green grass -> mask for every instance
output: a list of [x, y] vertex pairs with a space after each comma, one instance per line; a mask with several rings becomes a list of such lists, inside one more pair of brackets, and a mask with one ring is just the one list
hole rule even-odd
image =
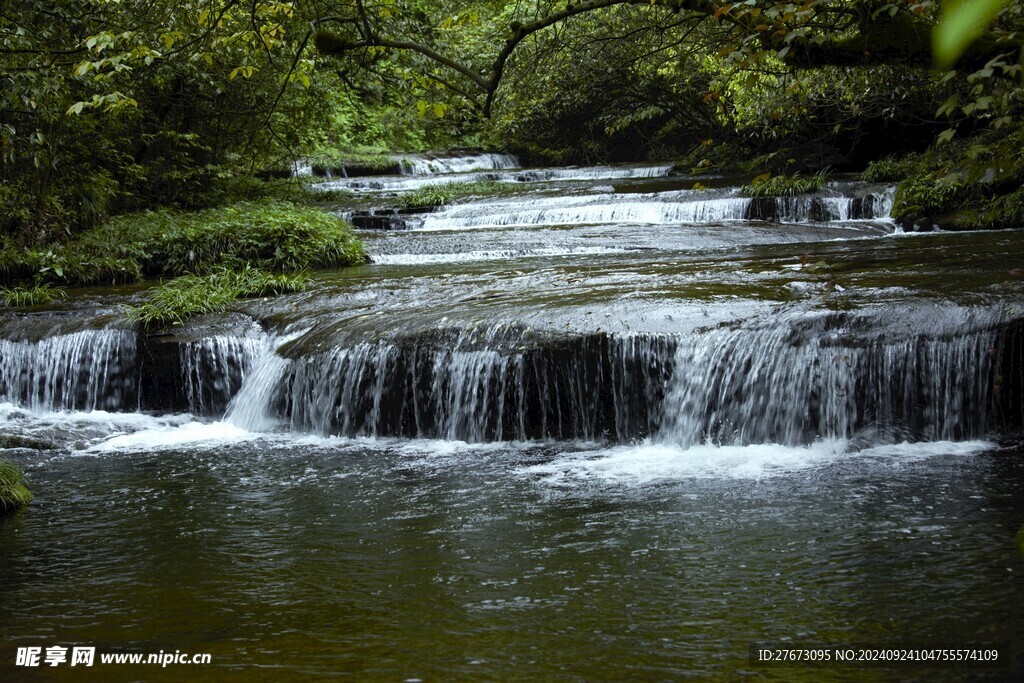
[[444, 206], [463, 199], [506, 193], [511, 186], [507, 183], [502, 183], [495, 181], [479, 181], [467, 183], [449, 183], [426, 186], [412, 193], [401, 196], [401, 206], [405, 208], [436, 206]]
[[7, 460], [0, 459], [0, 514], [12, 511], [29, 503], [33, 496], [24, 483], [24, 476], [20, 470]]
[[153, 289], [145, 303], [130, 310], [131, 319], [147, 327], [180, 323], [190, 315], [222, 310], [236, 298], [296, 291], [306, 287], [306, 271], [366, 263], [364, 245], [352, 234], [350, 225], [334, 214], [282, 201], [243, 202], [192, 213], [166, 210], [125, 215], [82, 234], [68, 244], [33, 250], [19, 249], [8, 240], [0, 242], [0, 276], [22, 284], [0, 289], [0, 303], [13, 306], [36, 305], [65, 294], [53, 285], [113, 284], [140, 281], [147, 277], [174, 278]]
[[[225, 207], [194, 212], [164, 210], [125, 215], [80, 235], [66, 245], [55, 245], [42, 249], [19, 249], [9, 239], [0, 243], [0, 275], [28, 290], [30, 285], [86, 285], [134, 282], [150, 277], [209, 273], [219, 269], [251, 267], [278, 272], [294, 272], [364, 263], [365, 257], [362, 243], [352, 235], [350, 226], [339, 217], [316, 209], [274, 200], [258, 202], [243, 202]], [[16, 303], [41, 300], [42, 290], [35, 298], [20, 291], [4, 297]]]
[[29, 307], [51, 302], [57, 299], [66, 297], [66, 292], [62, 289], [53, 287], [45, 283], [12, 287], [0, 287], [0, 303], [8, 307]]
[[193, 315], [223, 311], [238, 298], [265, 296], [305, 290], [308, 284], [308, 277], [304, 274], [283, 274], [247, 267], [239, 271], [225, 270], [204, 275], [184, 275], [160, 284], [149, 292], [143, 304], [129, 308], [129, 319], [147, 328], [163, 327], [181, 323]]
[[175, 275], [209, 272], [217, 268], [250, 265], [257, 268], [285, 272], [358, 264], [365, 260], [362, 244], [352, 235], [347, 224], [336, 216], [317, 210], [280, 202], [244, 203], [194, 214], [150, 214], [132, 219], [131, 223], [144, 232], [153, 233], [155, 225], [158, 236], [151, 248], [153, 259], [151, 270], [158, 268], [164, 275]]
[[766, 174], [757, 177], [749, 184], [743, 186], [742, 193], [747, 196], [754, 197], [789, 197], [816, 192], [820, 190], [828, 180], [827, 170], [823, 170], [809, 176], [803, 176], [799, 174], [770, 176]]

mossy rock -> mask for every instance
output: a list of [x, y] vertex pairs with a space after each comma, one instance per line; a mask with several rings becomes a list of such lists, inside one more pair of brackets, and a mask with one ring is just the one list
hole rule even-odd
[[4, 435], [0, 434], [0, 449], [18, 449], [41, 450], [51, 450], [57, 448], [56, 444], [50, 441], [19, 435]]

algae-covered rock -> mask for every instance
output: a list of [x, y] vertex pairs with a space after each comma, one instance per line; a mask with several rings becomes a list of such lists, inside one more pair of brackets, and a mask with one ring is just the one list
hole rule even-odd
[[0, 434], [0, 449], [18, 449], [41, 450], [50, 450], [57, 447], [53, 442], [42, 439], [20, 435], [8, 435]]

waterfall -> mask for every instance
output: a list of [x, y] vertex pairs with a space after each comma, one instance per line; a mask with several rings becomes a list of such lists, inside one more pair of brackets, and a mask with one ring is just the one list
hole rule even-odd
[[353, 436], [400, 436], [472, 441], [544, 439], [629, 440], [644, 438], [677, 445], [774, 443], [797, 445], [824, 438], [847, 439], [859, 436], [883, 442], [977, 438], [985, 435], [995, 366], [990, 351], [997, 343], [996, 331], [978, 331], [951, 337], [916, 336], [899, 341], [844, 340], [839, 329], [813, 331], [787, 324], [757, 330], [721, 329], [694, 335], [593, 335], [550, 341], [502, 339], [494, 330], [481, 334], [462, 333], [453, 341], [433, 340], [368, 343], [287, 358], [268, 347], [228, 409], [228, 421], [253, 430], [285, 427], [292, 431]]
[[547, 197], [453, 205], [423, 216], [422, 230], [448, 230], [518, 226], [542, 226], [625, 223], [646, 224], [699, 224], [756, 219], [795, 223], [841, 221], [855, 219], [886, 218], [892, 203], [887, 192], [860, 196], [809, 196], [754, 199], [737, 196], [735, 191], [725, 196], [711, 196], [695, 191], [649, 194], [602, 194], [571, 197]]
[[687, 446], [705, 442], [734, 445], [768, 442], [795, 445], [821, 438], [851, 438], [860, 430], [871, 430], [871, 438], [883, 441], [968, 439], [984, 436], [992, 382], [991, 348], [995, 345], [995, 332], [978, 332], [945, 339], [916, 338], [896, 343], [877, 342], [861, 346], [840, 345], [828, 336], [798, 336], [786, 327], [763, 330], [718, 330], [680, 344], [674, 360], [675, 373], [668, 384], [657, 441]]
[[504, 182], [538, 182], [579, 181], [642, 178], [654, 178], [668, 176], [673, 167], [670, 163], [652, 166], [604, 166], [530, 169], [511, 173], [492, 174], [486, 179]]
[[100, 329], [53, 336], [36, 342], [0, 340], [0, 401], [17, 404], [37, 412], [65, 410], [133, 410], [137, 407], [136, 376], [136, 336], [134, 332], [110, 329]]
[[[549, 338], [506, 326], [331, 347], [304, 354], [302, 333], [287, 337], [260, 339], [219, 336], [179, 343], [179, 377], [149, 377], [159, 387], [181, 386], [188, 410], [205, 416], [226, 413], [225, 422], [252, 431], [284, 430], [351, 436], [399, 436], [471, 441], [569, 439], [621, 441], [644, 439], [686, 447], [704, 443], [735, 445], [766, 443], [797, 445], [820, 439], [863, 439], [884, 444], [904, 440], [959, 440], [985, 437], [994, 400], [1000, 328], [995, 325], [935, 337], [922, 332], [895, 340], [858, 336], [853, 319], [813, 317], [776, 321], [770, 326], [716, 329], [683, 335], [638, 333], [625, 335], [595, 334]], [[148, 368], [137, 359], [135, 333], [116, 330], [90, 330], [29, 342], [0, 340], [0, 400], [41, 412], [64, 410], [136, 410], [139, 373], [160, 373], [162, 366]]]
[[426, 171], [429, 165], [421, 166], [422, 172], [413, 172], [413, 164], [403, 159], [403, 168], [407, 173], [401, 176], [338, 178], [316, 185], [322, 189], [346, 189], [357, 192], [400, 191], [413, 191], [427, 186], [457, 182], [464, 183], [485, 181], [507, 183], [553, 183], [563, 181], [588, 181], [666, 177], [672, 169], [672, 165], [640, 166], [610, 166], [555, 168], [520, 170], [500, 170], [517, 168], [517, 163], [512, 156], [511, 166], [496, 165], [493, 170], [475, 170], [468, 167], [458, 171], [455, 165], [448, 170], [434, 163], [435, 172]]
[[463, 173], [474, 171], [518, 168], [518, 159], [512, 154], [480, 153], [471, 155], [448, 157], [407, 157], [400, 160], [402, 173], [406, 175], [426, 175]]
[[238, 392], [262, 344], [262, 340], [246, 337], [215, 336], [180, 344], [179, 350], [181, 370], [188, 409], [192, 413], [206, 415], [223, 413], [231, 398]]

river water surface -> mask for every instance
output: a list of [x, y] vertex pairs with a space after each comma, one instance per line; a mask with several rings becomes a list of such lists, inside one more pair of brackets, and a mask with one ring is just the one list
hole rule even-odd
[[[7, 315], [0, 325], [0, 434], [45, 441], [43, 450], [9, 449], [3, 454], [24, 468], [36, 501], [0, 524], [0, 671], [17, 681], [38, 676], [90, 680], [312, 680], [346, 674], [358, 680], [649, 680], [765, 678], [775, 680], [1012, 680], [1022, 669], [1024, 566], [1014, 537], [1024, 521], [1024, 479], [1012, 378], [1024, 289], [1017, 274], [1024, 252], [1016, 233], [902, 235], [888, 219], [890, 189], [838, 181], [815, 197], [754, 207], [723, 179], [705, 191], [666, 175], [668, 166], [522, 171], [499, 158], [419, 167], [397, 178], [333, 180], [380, 202], [424, 183], [486, 177], [509, 191], [411, 218], [407, 230], [365, 234], [373, 264], [319, 276], [309, 293], [240, 304], [230, 316], [204, 321], [168, 340], [136, 338], [118, 310], [138, 292], [85, 291], [53, 310]], [[774, 667], [750, 661], [749, 648], [762, 642], [917, 648], [975, 645], [1000, 649], [997, 666]], [[94, 646], [98, 653], [210, 653], [211, 665], [14, 667], [17, 647]], [[171, 343], [171, 369], [147, 365]]]

